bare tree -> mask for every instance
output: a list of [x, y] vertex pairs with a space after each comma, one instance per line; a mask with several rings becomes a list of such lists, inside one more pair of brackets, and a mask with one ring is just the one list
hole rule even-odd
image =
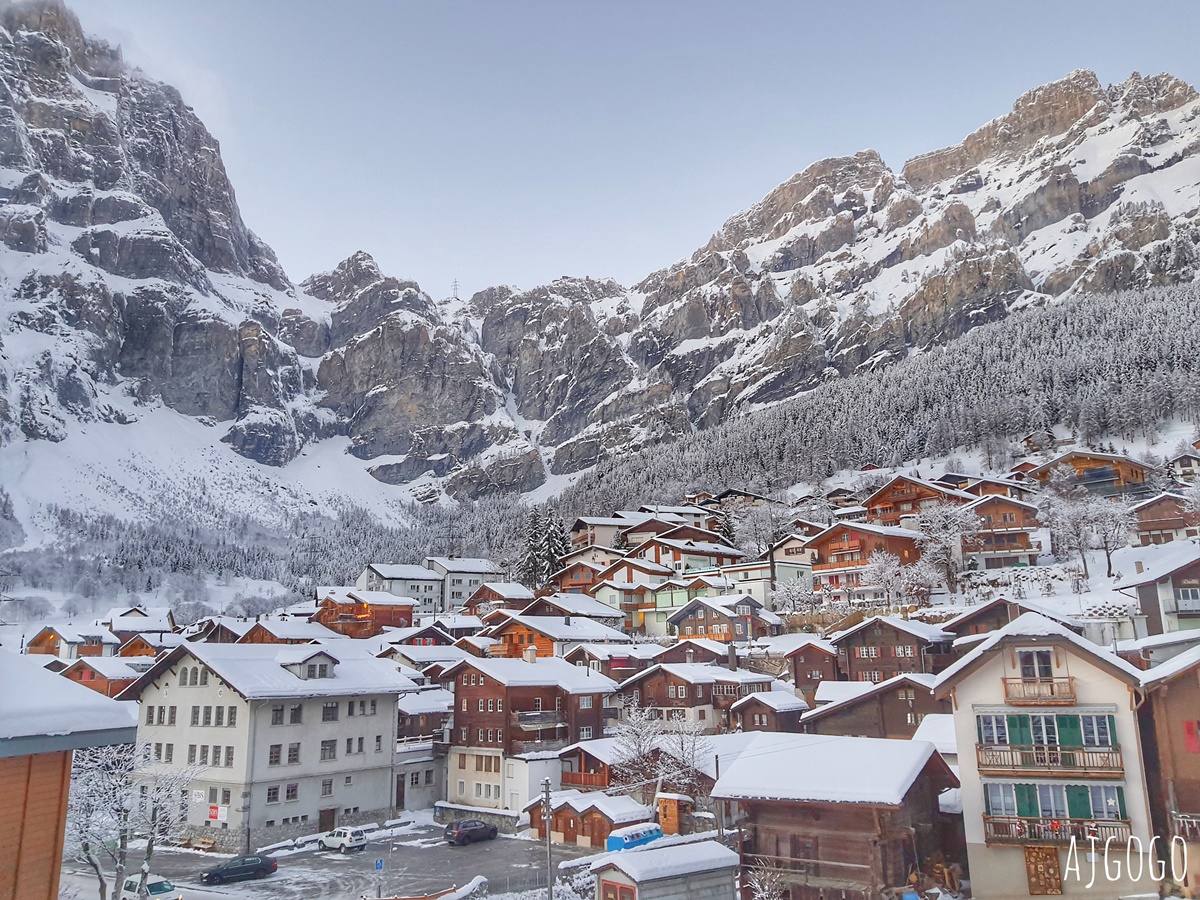
[[904, 597], [920, 606], [928, 605], [932, 591], [942, 582], [942, 575], [928, 560], [921, 558], [910, 564], [901, 568], [901, 592]]
[[792, 613], [807, 612], [811, 613], [820, 602], [820, 597], [805, 579], [799, 578], [779, 584], [771, 594], [769, 608], [775, 612]]
[[[112, 897], [118, 898], [131, 862], [131, 842], [144, 835], [147, 844], [140, 854], [139, 895], [146, 896], [146, 882], [157, 841], [178, 835], [186, 824], [190, 785], [203, 770], [195, 766], [176, 767], [164, 765], [152, 759], [149, 745], [123, 744], [75, 751], [67, 811], [67, 845], [74, 858], [88, 865], [95, 875], [100, 900], [107, 900], [111, 883]], [[105, 872], [105, 866], [112, 866], [111, 882]]]
[[626, 705], [624, 716], [617, 726], [613, 749], [612, 787], [619, 792], [635, 793], [645, 799], [648, 790], [651, 797], [658, 777], [657, 760], [664, 728], [664, 723], [655, 709], [643, 707], [634, 701]]
[[976, 538], [979, 523], [976, 513], [960, 505], [940, 502], [922, 508], [918, 518], [918, 526], [921, 536], [917, 542], [923, 557], [940, 571], [950, 592], [954, 593], [957, 588], [957, 579], [962, 567], [962, 549], [965, 542], [970, 543]]
[[676, 792], [686, 794], [698, 802], [705, 789], [703, 774], [704, 765], [715, 751], [714, 745], [705, 734], [705, 723], [680, 717], [666, 720], [659, 743], [661, 750], [657, 757], [659, 774], [664, 787]]
[[1115, 550], [1127, 544], [1130, 533], [1136, 525], [1136, 517], [1130, 505], [1122, 500], [1107, 500], [1095, 497], [1090, 504], [1090, 520], [1096, 543], [1105, 553], [1107, 570], [1106, 577], [1113, 578], [1112, 555]]
[[900, 558], [894, 554], [881, 550], [877, 550], [871, 554], [867, 566], [864, 567], [861, 582], [863, 586], [875, 586], [882, 590], [885, 603], [890, 606], [901, 590], [903, 582], [903, 576]]
[[746, 884], [750, 889], [753, 900], [781, 900], [787, 890], [787, 870], [775, 859], [764, 857], [755, 857], [752, 866], [747, 867]]

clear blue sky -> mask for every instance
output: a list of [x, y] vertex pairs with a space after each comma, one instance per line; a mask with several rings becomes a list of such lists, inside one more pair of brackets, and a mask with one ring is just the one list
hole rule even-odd
[[303, 0], [69, 0], [88, 30], [122, 45], [128, 61], [177, 86], [218, 138], [246, 222], [276, 250], [294, 282], [364, 248], [390, 273], [416, 279], [435, 297], [446, 296], [455, 277], [466, 294], [495, 283], [531, 287], [561, 275], [610, 275], [628, 285], [698, 248], [729, 217], [816, 159], [874, 147], [894, 169], [911, 155], [956, 142], [984, 121], [1006, 112], [1019, 93], [1078, 68], [1092, 68], [1105, 83], [1163, 70], [1200, 84], [1200, 4], [1163, 2], [1147, 7], [1107, 2], [697, 2], [626, 0], [603, 2], [307, 2]]

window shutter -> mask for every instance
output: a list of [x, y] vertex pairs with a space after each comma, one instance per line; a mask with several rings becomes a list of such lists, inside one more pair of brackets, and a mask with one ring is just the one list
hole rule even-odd
[[1115, 724], [1115, 717], [1112, 715], [1108, 715], [1107, 718], [1108, 724], [1109, 736], [1112, 746], [1116, 747], [1119, 743], [1117, 738], [1117, 734]]
[[1040, 810], [1036, 786], [1029, 784], [1015, 784], [1015, 799], [1018, 817], [1035, 818], [1040, 817]]
[[1123, 819], [1128, 819], [1126, 808], [1124, 792], [1122, 786], [1117, 786], [1116, 791], [1120, 817]]
[[1091, 803], [1089, 787], [1081, 785], [1066, 785], [1065, 790], [1069, 816], [1073, 819], [1091, 819]]
[[977, 715], [976, 718], [977, 740], [980, 745], [985, 743], [982, 730], [981, 718]]
[[1200, 722], [1193, 720], [1184, 722], [1185, 750], [1189, 753], [1200, 753]]
[[1058, 736], [1058, 742], [1060, 746], [1077, 747], [1083, 744], [1081, 721], [1079, 715], [1057, 715], [1056, 720]]
[[1008, 715], [1007, 720], [1009, 744], [1027, 746], [1032, 744], [1032, 733], [1029, 715]]

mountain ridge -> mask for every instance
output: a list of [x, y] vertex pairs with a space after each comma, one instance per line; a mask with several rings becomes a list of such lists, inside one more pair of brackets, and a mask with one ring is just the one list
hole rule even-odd
[[[197, 419], [231, 452], [280, 471], [260, 476], [281, 485], [295, 479], [299, 457], [345, 450], [341, 464], [420, 500], [514, 492], [554, 493], [599, 462], [778, 403], [834, 378], [883, 367], [1023, 308], [1073, 294], [1193, 282], [1200, 267], [1200, 96], [1171, 75], [1139, 76], [1106, 88], [1086, 69], [1025, 93], [1005, 112], [954, 145], [915, 156], [894, 172], [874, 150], [816, 161], [722, 224], [703, 247], [626, 288], [606, 278], [564, 278], [529, 289], [495, 285], [466, 298], [433, 299], [415, 282], [386, 275], [365, 250], [295, 285], [242, 219], [215, 140], [175, 90], [125, 66], [118, 51], [86, 34], [62, 3], [46, 0], [0, 8], [0, 432], [0, 455], [22, 443], [77, 441], [84, 427], [127, 427], [132, 453], [140, 421], [163, 408]], [[304, 483], [306, 497], [327, 498], [320, 485]]]

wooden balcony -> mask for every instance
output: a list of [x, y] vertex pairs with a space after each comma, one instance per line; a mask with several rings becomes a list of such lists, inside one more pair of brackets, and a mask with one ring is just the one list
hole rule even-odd
[[556, 729], [560, 727], [565, 727], [565, 717], [563, 712], [559, 710], [535, 710], [537, 711], [514, 712], [510, 714], [510, 721], [513, 727], [529, 731], [539, 731], [547, 729]]
[[561, 782], [564, 787], [568, 786], [586, 788], [605, 789], [610, 785], [606, 774], [599, 773], [577, 772], [563, 771], [561, 775]]
[[861, 549], [861, 541], [857, 540], [848, 540], [844, 541], [833, 542], [827, 545], [827, 552], [831, 553], [855, 551]]
[[525, 741], [515, 740], [511, 742], [512, 754], [518, 754], [536, 752], [558, 751], [569, 745], [566, 739], [549, 738], [544, 740], [529, 740]]
[[1123, 772], [1123, 761], [1120, 747], [1101, 747], [1030, 745], [997, 745], [983, 744], [976, 747], [979, 774], [1046, 774], [1110, 778]]
[[1110, 836], [1124, 848], [1131, 831], [1129, 820], [1113, 819], [1028, 818], [1013, 816], [992, 816], [984, 815], [985, 842], [989, 844], [1055, 844], [1068, 845], [1073, 837], [1080, 848], [1087, 847], [1089, 838], [1093, 836], [1101, 847]]
[[1172, 836], [1177, 836], [1189, 843], [1200, 843], [1200, 813], [1189, 814], [1185, 813], [1173, 812], [1171, 816], [1171, 824]]
[[842, 561], [817, 563], [812, 566], [813, 571], [818, 571], [836, 569], [841, 569], [866, 566], [870, 560], [864, 559], [858, 560], [850, 560]]
[[1006, 702], [1013, 705], [1073, 705], [1076, 701], [1076, 692], [1073, 675], [1063, 677], [1031, 678], [1004, 678], [1005, 696]]

